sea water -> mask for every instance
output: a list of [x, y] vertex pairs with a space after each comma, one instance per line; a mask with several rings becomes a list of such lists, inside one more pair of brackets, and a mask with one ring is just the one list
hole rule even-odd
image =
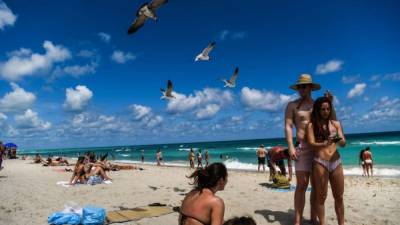
[[[227, 167], [231, 169], [248, 170], [257, 170], [257, 161], [256, 152], [259, 145], [264, 144], [267, 150], [274, 146], [281, 145], [286, 146], [286, 142], [284, 138], [275, 138], [273, 139], [264, 139], [244, 140], [224, 141], [168, 144], [146, 145], [116, 146], [85, 148], [36, 149], [25, 149], [19, 150], [19, 154], [33, 155], [38, 153], [45, 157], [50, 154], [59, 156], [76, 157], [83, 154], [88, 151], [92, 151], [99, 155], [108, 153], [110, 159], [114, 159], [121, 162], [126, 162], [139, 163], [143, 150], [144, 154], [145, 163], [150, 164], [155, 164], [156, 158], [156, 152], [159, 148], [162, 152], [164, 161], [166, 165], [182, 166], [188, 166], [188, 155], [191, 148], [196, 152], [202, 150], [204, 160], [204, 150], [207, 149], [210, 156], [210, 162], [224, 162]], [[369, 146], [373, 154], [374, 166], [374, 175], [379, 176], [400, 178], [400, 131], [394, 132], [369, 133], [359, 134], [352, 134], [346, 135], [347, 143], [344, 148], [338, 148], [343, 162], [345, 175], [362, 175], [362, 170], [359, 164], [359, 151]]]

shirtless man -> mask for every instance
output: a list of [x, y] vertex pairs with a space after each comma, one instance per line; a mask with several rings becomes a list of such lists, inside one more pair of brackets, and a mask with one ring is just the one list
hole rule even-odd
[[372, 154], [370, 150], [370, 147], [367, 147], [363, 153], [362, 156], [364, 163], [365, 167], [368, 177], [370, 176], [370, 170], [371, 172], [371, 176], [373, 176], [373, 165]]
[[276, 146], [269, 149], [268, 154], [268, 165], [270, 168], [271, 173], [270, 174], [271, 177], [275, 175], [277, 171], [276, 167], [279, 167], [279, 171], [280, 169], [282, 175], [286, 176], [286, 171], [284, 159], [288, 161], [288, 167], [289, 175], [288, 180], [291, 181], [292, 179], [292, 161], [289, 154], [289, 150], [286, 148], [282, 146]]
[[[320, 85], [312, 81], [311, 75], [307, 74], [301, 74], [296, 84], [290, 86], [291, 89], [298, 91], [300, 98], [288, 103], [285, 113], [285, 134], [291, 159], [295, 160], [296, 180], [297, 182], [294, 199], [295, 217], [295, 225], [300, 225], [305, 204], [305, 193], [307, 189], [310, 177], [313, 161], [313, 153], [305, 137], [305, 130], [306, 126], [309, 122], [314, 101], [312, 100], [311, 92], [320, 89]], [[311, 191], [310, 201], [311, 205], [311, 220], [313, 223], [317, 222], [316, 218], [315, 199], [315, 195], [314, 191]], [[296, 139], [300, 144], [296, 151], [293, 141], [293, 128], [296, 128]], [[335, 112], [332, 108], [333, 119], [336, 120]], [[332, 98], [329, 92], [325, 94]], [[311, 178], [311, 185], [313, 184], [313, 180]]]
[[258, 171], [260, 171], [260, 167], [262, 164], [263, 170], [264, 172], [265, 170], [265, 163], [266, 151], [263, 144], [261, 144], [256, 153], [256, 154], [258, 158]]

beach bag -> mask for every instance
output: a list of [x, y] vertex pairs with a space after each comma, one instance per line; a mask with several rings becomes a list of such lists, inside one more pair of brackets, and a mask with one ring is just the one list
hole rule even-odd
[[273, 176], [273, 186], [277, 188], [286, 188], [290, 187], [290, 182], [286, 177], [286, 176], [279, 174], [277, 174]]
[[81, 223], [81, 219], [80, 215], [74, 213], [70, 213], [56, 212], [57, 213], [53, 213], [48, 219], [48, 223], [52, 225], [66, 225], [64, 224], [73, 225], [77, 225]]
[[105, 223], [106, 213], [105, 209], [91, 206], [87, 206], [83, 208], [83, 215], [82, 224], [85, 225], [101, 225]]

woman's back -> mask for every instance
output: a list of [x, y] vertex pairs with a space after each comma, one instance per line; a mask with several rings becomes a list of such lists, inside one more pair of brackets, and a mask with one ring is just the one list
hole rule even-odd
[[185, 221], [183, 221], [182, 225], [210, 224], [211, 211], [212, 205], [215, 201], [223, 201], [215, 196], [211, 191], [207, 189], [203, 189], [201, 193], [197, 190], [194, 190], [187, 194], [185, 198], [182, 203], [182, 207], [181, 214], [185, 217]]

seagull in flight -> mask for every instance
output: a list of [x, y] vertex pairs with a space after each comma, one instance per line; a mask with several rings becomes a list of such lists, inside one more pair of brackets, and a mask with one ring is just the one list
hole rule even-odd
[[139, 9], [136, 14], [136, 18], [135, 20], [130, 26], [128, 30], [128, 34], [132, 34], [134, 33], [142, 27], [147, 19], [148, 18], [150, 18], [157, 22], [158, 18], [156, 14], [156, 10], [162, 5], [168, 2], [168, 0], [154, 0], [149, 3], [144, 3]]
[[210, 60], [209, 54], [213, 49], [214, 48], [216, 43], [214, 42], [213, 42], [209, 44], [200, 54], [196, 56], [195, 61], [199, 61], [199, 60], [203, 61], [207, 61]]
[[233, 88], [236, 86], [236, 80], [238, 75], [239, 69], [237, 66], [233, 74], [229, 80], [223, 79], [221, 80], [225, 83], [224, 87], [228, 87]]
[[173, 87], [171, 80], [168, 80], [167, 86], [167, 90], [165, 90], [162, 88], [160, 88], [160, 89], [162, 93], [162, 95], [160, 99], [169, 99], [176, 98], [176, 97], [172, 95], [172, 91]]

